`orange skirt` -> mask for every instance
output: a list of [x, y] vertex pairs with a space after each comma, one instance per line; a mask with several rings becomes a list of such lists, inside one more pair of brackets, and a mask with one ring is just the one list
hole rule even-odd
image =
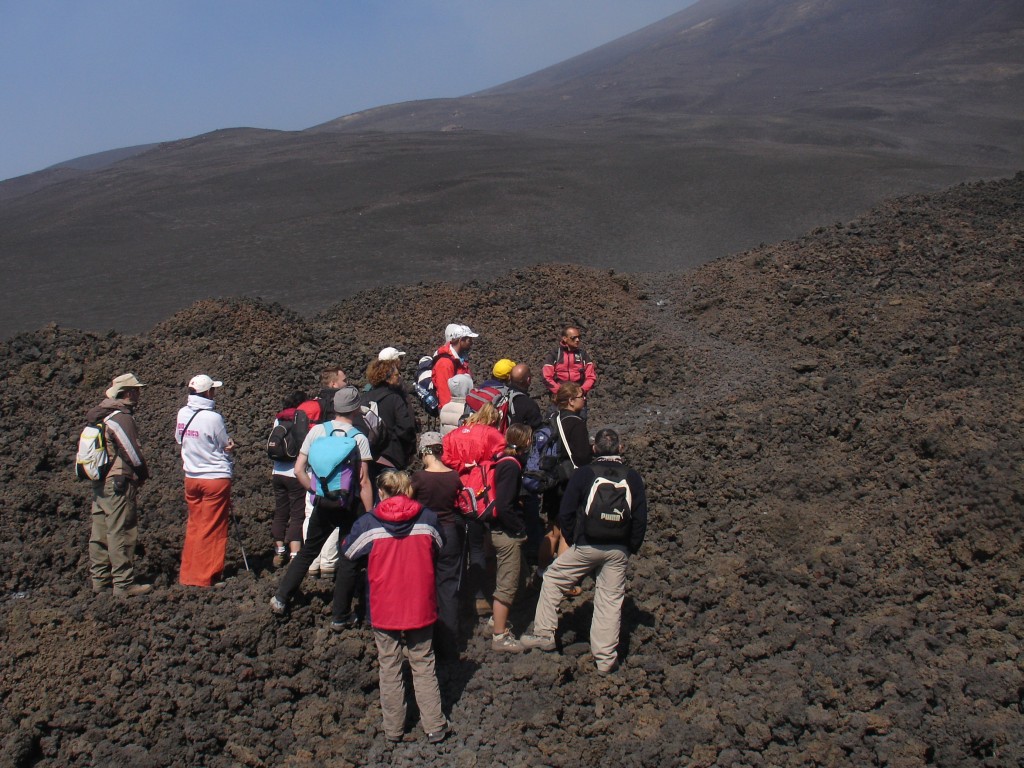
[[228, 528], [231, 493], [231, 479], [207, 479], [185, 478], [185, 496], [188, 506], [188, 516], [179, 579], [182, 585], [209, 587], [216, 583], [223, 574], [228, 536]]

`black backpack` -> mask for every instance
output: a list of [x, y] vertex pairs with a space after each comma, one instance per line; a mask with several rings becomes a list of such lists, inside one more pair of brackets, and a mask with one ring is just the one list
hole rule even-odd
[[629, 538], [632, 521], [632, 491], [626, 479], [628, 468], [617, 465], [608, 466], [590, 465], [596, 475], [583, 506], [583, 532], [589, 542], [622, 542]]
[[269, 458], [279, 461], [292, 461], [296, 459], [310, 427], [308, 414], [300, 409], [295, 409], [294, 420], [279, 420], [269, 434], [267, 442], [267, 453]]

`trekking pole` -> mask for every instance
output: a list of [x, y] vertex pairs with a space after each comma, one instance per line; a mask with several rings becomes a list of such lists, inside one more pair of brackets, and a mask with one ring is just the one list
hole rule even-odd
[[237, 541], [239, 545], [243, 559], [244, 566], [247, 572], [251, 570], [248, 563], [246, 553], [241, 535], [239, 519], [235, 511], [233, 501], [229, 507], [230, 513], [230, 517]]

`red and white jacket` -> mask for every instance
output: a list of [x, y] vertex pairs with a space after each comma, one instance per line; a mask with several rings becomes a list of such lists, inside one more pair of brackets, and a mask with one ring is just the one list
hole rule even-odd
[[459, 374], [471, 374], [469, 364], [460, 358], [458, 354], [451, 349], [451, 344], [447, 343], [434, 352], [437, 358], [432, 370], [432, 377], [439, 404], [442, 408], [451, 401], [452, 397], [449, 388], [448, 380], [452, 377]]
[[437, 608], [434, 561], [443, 543], [436, 514], [408, 496], [395, 496], [383, 500], [374, 509], [357, 520], [339, 548], [347, 559], [354, 560], [369, 554], [367, 570], [371, 619], [373, 628], [392, 631], [419, 629], [433, 624], [437, 618]]
[[558, 349], [549, 353], [546, 357], [542, 369], [542, 374], [549, 392], [553, 395], [557, 393], [559, 387], [562, 383], [569, 382], [579, 383], [585, 393], [588, 393], [596, 383], [596, 371], [593, 363], [582, 349], [575, 351], [569, 350], [565, 345], [560, 343]]

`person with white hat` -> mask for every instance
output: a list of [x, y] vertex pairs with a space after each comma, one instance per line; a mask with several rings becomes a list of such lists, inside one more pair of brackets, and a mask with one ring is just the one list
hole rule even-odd
[[394, 347], [389, 346], [384, 348], [379, 352], [378, 359], [384, 361], [397, 361], [401, 364], [401, 358], [405, 356], [406, 352], [398, 350]]
[[478, 335], [468, 326], [451, 322], [446, 328], [445, 334], [446, 342], [434, 354], [435, 360], [432, 371], [433, 382], [439, 405], [442, 409], [452, 398], [449, 386], [449, 378], [462, 374], [472, 375], [467, 359], [474, 340]]
[[228, 435], [223, 418], [215, 409], [215, 391], [224, 384], [203, 373], [189, 380], [187, 404], [178, 411], [175, 439], [180, 445], [185, 477], [185, 497], [189, 509], [179, 577], [181, 585], [208, 587], [215, 585], [222, 577], [227, 546], [235, 443]]
[[137, 495], [139, 489], [150, 475], [143, 454], [133, 413], [140, 399], [142, 383], [131, 372], [115, 377], [105, 393], [106, 398], [85, 415], [89, 424], [103, 424], [105, 448], [111, 457], [105, 476], [93, 482], [93, 495], [89, 549], [92, 589], [95, 594], [111, 589], [115, 597], [133, 597], [150, 593], [152, 585], [135, 583], [134, 558], [138, 535]]

